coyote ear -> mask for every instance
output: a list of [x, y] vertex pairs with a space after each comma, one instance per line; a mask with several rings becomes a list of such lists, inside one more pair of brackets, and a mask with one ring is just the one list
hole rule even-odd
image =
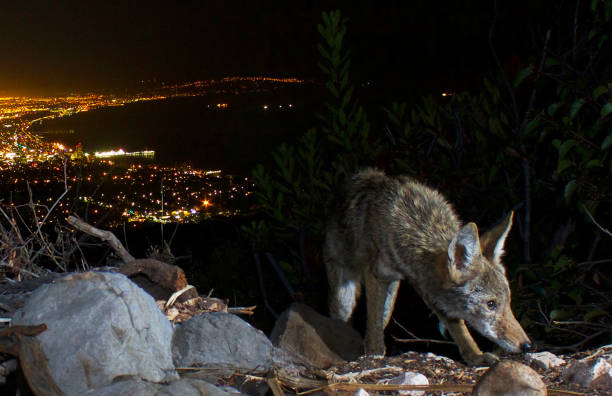
[[503, 221], [487, 232], [481, 237], [483, 252], [484, 256], [489, 260], [497, 264], [500, 264], [500, 259], [504, 252], [503, 248], [504, 248], [505, 241], [512, 225], [513, 215], [512, 210], [507, 217]]
[[477, 257], [482, 254], [479, 240], [477, 226], [473, 223], [467, 223], [458, 233], [449, 244], [448, 251], [449, 262], [448, 267], [451, 281], [456, 284], [461, 284], [473, 278], [479, 270], [475, 267], [479, 261]]

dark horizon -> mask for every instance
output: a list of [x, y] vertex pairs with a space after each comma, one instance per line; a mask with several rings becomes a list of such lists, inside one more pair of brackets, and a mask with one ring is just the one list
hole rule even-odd
[[[384, 4], [377, 3], [348, 5], [338, 2], [308, 1], [296, 3], [268, 3], [261, 5], [250, 2], [210, 3], [187, 1], [174, 4], [158, 1], [137, 4], [133, 2], [96, 2], [65, 1], [60, 4], [38, 1], [0, 5], [0, 46], [3, 50], [3, 61], [0, 67], [0, 95], [52, 95], [128, 89], [136, 88], [141, 81], [172, 82], [217, 78], [231, 75], [318, 78], [316, 43], [320, 40], [316, 25], [321, 22], [321, 12], [339, 8], [348, 20], [347, 42], [353, 53], [353, 74], [357, 81], [372, 81], [388, 84], [400, 81], [410, 90], [410, 81], [435, 81], [443, 85], [464, 85], [478, 75], [494, 71], [488, 40], [488, 32], [493, 20], [493, 0], [465, 3], [431, 4], [427, 1]], [[505, 61], [537, 44], [538, 37], [530, 37], [531, 30], [546, 24], [552, 8], [549, 4], [520, 1], [509, 4], [498, 4], [496, 25], [493, 40], [498, 56]]]

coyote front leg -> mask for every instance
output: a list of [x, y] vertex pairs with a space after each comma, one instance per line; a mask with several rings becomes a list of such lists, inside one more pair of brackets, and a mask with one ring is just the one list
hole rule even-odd
[[478, 346], [469, 332], [464, 320], [460, 319], [451, 319], [436, 311], [437, 315], [444, 325], [453, 339], [456, 343], [463, 358], [470, 366], [489, 366], [499, 361], [499, 358], [495, 355], [491, 353], [483, 353]]
[[384, 330], [390, 318], [399, 285], [399, 281], [386, 281], [378, 279], [371, 273], [368, 273], [365, 278], [365, 282], [367, 309], [367, 324], [365, 340], [365, 351], [367, 355], [385, 356]]

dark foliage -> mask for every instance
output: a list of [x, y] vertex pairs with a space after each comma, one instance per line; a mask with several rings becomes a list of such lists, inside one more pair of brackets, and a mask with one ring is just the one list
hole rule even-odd
[[612, 225], [612, 68], [610, 25], [612, 2], [594, 0], [588, 3], [580, 2], [567, 11], [562, 4], [555, 15], [555, 26], [539, 36], [539, 50], [527, 56], [526, 66], [513, 73], [505, 69], [495, 55], [495, 19], [491, 24], [489, 40], [499, 71], [484, 79], [481, 89], [423, 98], [416, 104], [394, 103], [385, 108], [386, 122], [372, 129], [349, 76], [351, 53], [342, 46], [347, 24], [338, 11], [323, 14], [323, 23], [317, 27], [323, 41], [317, 47], [321, 57], [320, 67], [326, 77], [329, 100], [319, 117], [319, 128], [308, 131], [295, 145], [282, 145], [273, 153], [275, 165], [269, 169], [259, 165], [253, 173], [257, 187], [256, 197], [264, 218], [245, 227], [256, 253], [263, 252], [278, 259], [277, 269], [297, 292], [314, 289], [319, 297], [325, 281], [319, 255], [327, 207], [340, 180], [362, 166], [378, 166], [393, 174], [406, 173], [443, 191], [465, 219], [488, 227], [511, 209], [517, 213], [506, 262], [514, 290], [516, 315], [536, 340], [570, 349], [592, 342], [609, 342], [612, 335], [610, 308], [612, 304], [612, 235], [608, 230]]

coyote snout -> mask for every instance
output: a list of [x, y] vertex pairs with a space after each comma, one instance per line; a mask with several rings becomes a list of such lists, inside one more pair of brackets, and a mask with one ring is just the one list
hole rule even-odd
[[344, 186], [335, 212], [329, 220], [324, 247], [324, 256], [330, 284], [330, 315], [346, 321], [350, 319], [363, 283], [366, 290], [367, 310], [366, 353], [380, 355], [385, 353], [383, 332], [391, 316], [400, 280], [407, 279], [443, 323], [457, 344], [464, 359], [471, 364], [492, 364], [496, 359], [495, 355], [482, 353], [468, 331], [465, 322], [506, 350], [519, 353], [530, 348], [530, 341], [511, 311], [509, 286], [501, 260], [505, 240], [512, 225], [512, 212], [503, 222], [480, 237], [476, 225], [472, 223], [462, 226], [449, 203], [437, 192], [406, 177], [391, 178], [374, 169], [366, 169], [356, 174]]

